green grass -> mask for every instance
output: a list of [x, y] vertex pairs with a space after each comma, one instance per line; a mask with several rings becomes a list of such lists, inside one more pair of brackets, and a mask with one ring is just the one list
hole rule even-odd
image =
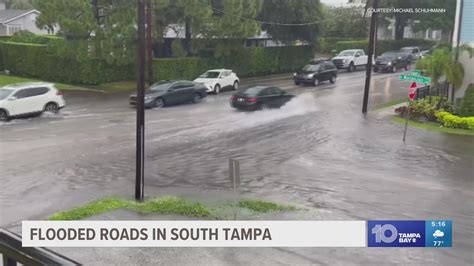
[[[421, 122], [409, 120], [408, 125], [414, 127], [427, 130], [440, 132], [445, 133], [461, 135], [465, 135], [474, 136], [474, 131], [465, 129], [448, 128], [440, 126], [438, 123], [430, 122]], [[406, 119], [398, 116], [394, 115], [392, 119], [392, 121], [396, 122], [397, 123], [405, 123]]]
[[[192, 217], [203, 218], [210, 218], [223, 219], [219, 214], [219, 209], [226, 208], [230, 204], [222, 204], [216, 207], [210, 207], [200, 203], [176, 197], [165, 197], [157, 198], [142, 202], [138, 202], [114, 197], [102, 199], [68, 210], [51, 215], [48, 220], [78, 220], [119, 209], [126, 209], [135, 211], [144, 214], [174, 214]], [[257, 213], [277, 212], [298, 210], [295, 206], [282, 205], [266, 201], [258, 200], [241, 200], [238, 204], [239, 208], [247, 209]]]
[[241, 200], [237, 205], [241, 208], [246, 208], [256, 212], [263, 213], [271, 212], [286, 211], [292, 211], [296, 210], [296, 207], [288, 205], [282, 205], [266, 201], [258, 200]]
[[136, 89], [136, 81], [120, 81], [116, 82], [104, 83], [99, 85], [91, 86], [91, 88], [94, 88], [106, 91], [107, 92], [121, 92], [132, 91]]
[[373, 110], [377, 110], [386, 108], [392, 106], [408, 101], [407, 98], [399, 98], [401, 99], [396, 99], [382, 104], [376, 105], [371, 109]]

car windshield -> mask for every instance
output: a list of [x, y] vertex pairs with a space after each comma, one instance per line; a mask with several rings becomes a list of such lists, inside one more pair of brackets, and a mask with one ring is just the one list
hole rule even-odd
[[165, 83], [157, 83], [153, 85], [150, 88], [151, 91], [165, 91], [169, 89], [172, 83], [167, 82]]
[[397, 56], [397, 54], [393, 52], [386, 52], [388, 53], [384, 53], [379, 57], [384, 58], [396, 58]]
[[319, 71], [320, 67], [320, 65], [318, 64], [308, 64], [310, 65], [306, 65], [303, 69], [303, 71], [308, 72], [314, 72]]
[[243, 94], [246, 96], [254, 97], [255, 96], [259, 94], [259, 92], [263, 90], [265, 88], [261, 87], [252, 87], [248, 88], [241, 92]]
[[343, 51], [338, 55], [341, 56], [353, 56], [355, 52], [356, 51]]
[[198, 77], [203, 78], [218, 78], [220, 74], [220, 72], [214, 71], [209, 71], [205, 73]]
[[12, 92], [14, 90], [4, 89], [0, 89], [0, 100], [2, 100], [9, 96]]

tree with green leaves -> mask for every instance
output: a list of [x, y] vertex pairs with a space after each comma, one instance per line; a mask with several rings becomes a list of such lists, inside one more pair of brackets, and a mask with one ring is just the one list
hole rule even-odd
[[127, 64], [133, 61], [135, 57], [136, 21], [136, 8], [135, 1], [123, 0], [43, 0], [39, 1], [35, 1], [34, 5], [41, 13], [37, 20], [38, 27], [59, 28], [59, 34], [65, 37], [65, 42], [56, 43], [58, 52], [66, 56], [73, 56], [79, 60], [86, 57], [91, 56], [103, 59], [110, 63], [119, 64]]
[[[464, 69], [461, 63], [458, 62], [454, 59], [455, 55], [456, 49], [450, 50], [446, 48], [442, 48], [434, 50], [432, 55], [419, 59], [415, 67], [424, 71], [427, 76], [431, 77], [432, 83], [435, 88], [439, 83], [439, 79], [444, 76], [445, 76], [448, 83], [452, 85], [452, 91], [451, 95], [454, 95], [454, 91], [459, 88], [463, 84], [464, 76]], [[462, 47], [460, 49], [464, 50], [466, 48]], [[454, 100], [452, 96], [450, 100]]]
[[324, 37], [351, 38], [367, 38], [368, 35], [369, 19], [363, 16], [365, 10], [361, 7], [331, 7], [323, 5], [323, 9], [327, 22], [323, 23]]
[[[262, 29], [265, 30], [275, 39], [285, 43], [291, 43], [298, 40], [310, 43], [315, 43], [322, 30], [321, 23], [310, 23], [323, 20], [324, 18], [322, 6], [319, 0], [265, 0], [263, 3], [262, 10], [257, 19], [268, 23], [262, 23]], [[293, 24], [293, 26], [289, 26], [284, 24]]]
[[35, 0], [11, 0], [11, 3], [10, 8], [12, 9], [16, 9], [23, 10], [32, 9], [33, 7], [33, 1]]

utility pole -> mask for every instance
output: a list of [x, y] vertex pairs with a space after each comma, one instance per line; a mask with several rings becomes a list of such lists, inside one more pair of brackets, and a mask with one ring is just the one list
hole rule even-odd
[[372, 10], [370, 28], [369, 34], [368, 55], [368, 60], [366, 70], [366, 76], [364, 92], [363, 101], [362, 113], [367, 113], [368, 101], [370, 85], [372, 69], [372, 63], [374, 52], [374, 46], [376, 37], [375, 34], [377, 15], [378, 14], [374, 11], [378, 8], [378, 4], [379, 0], [372, 0]]
[[137, 10], [138, 9], [138, 26], [137, 61], [137, 99], [136, 136], [136, 173], [135, 196], [136, 200], [142, 201], [144, 198], [144, 135], [145, 128], [144, 121], [144, 101], [145, 79], [145, 51], [146, 47], [145, 42], [145, 0], [138, 0]]
[[147, 44], [148, 66], [148, 82], [150, 86], [154, 83], [154, 76], [153, 57], [153, 49], [152, 44], [153, 46], [152, 31], [152, 16], [153, 12], [152, 7], [152, 0], [146, 0], [146, 6], [147, 12], [146, 10], [147, 22]]

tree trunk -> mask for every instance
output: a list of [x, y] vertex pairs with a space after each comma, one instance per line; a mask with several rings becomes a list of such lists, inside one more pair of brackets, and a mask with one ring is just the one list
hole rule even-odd
[[187, 56], [191, 56], [192, 51], [191, 50], [191, 19], [190, 17], [186, 17], [185, 22], [185, 48], [186, 54]]
[[403, 18], [399, 16], [395, 16], [395, 40], [399, 40], [403, 39], [405, 23], [405, 21], [403, 21]]

